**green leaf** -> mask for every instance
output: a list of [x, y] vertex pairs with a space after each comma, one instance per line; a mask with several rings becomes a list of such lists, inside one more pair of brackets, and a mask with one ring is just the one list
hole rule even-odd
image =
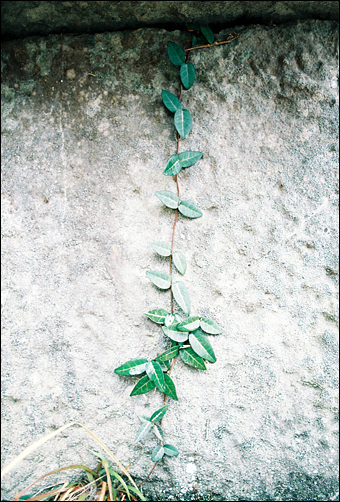
[[172, 359], [178, 355], [179, 350], [178, 346], [173, 346], [161, 354], [156, 357], [155, 360], [161, 362], [168, 361]]
[[158, 462], [164, 455], [164, 450], [163, 446], [159, 445], [158, 445], [154, 448], [151, 459], [154, 462]]
[[163, 333], [167, 336], [172, 340], [176, 341], [177, 342], [183, 342], [187, 340], [188, 338], [188, 333], [177, 331], [176, 326], [172, 325], [173, 326], [166, 327], [162, 327]]
[[160, 421], [165, 414], [168, 408], [168, 405], [166, 405], [164, 406], [156, 411], [157, 412], [154, 412], [150, 419], [152, 423], [153, 422], [157, 422]]
[[200, 30], [204, 37], [205, 37], [209, 44], [212, 44], [214, 41], [214, 35], [210, 27], [208, 26], [200, 26]]
[[158, 361], [162, 369], [163, 373], [167, 372], [169, 370], [171, 366], [169, 361], [163, 361], [165, 362]]
[[163, 90], [162, 93], [162, 99], [164, 104], [169, 111], [173, 112], [173, 113], [182, 108], [182, 105], [179, 99], [173, 94], [168, 91]]
[[165, 373], [164, 376], [165, 383], [166, 389], [165, 394], [175, 400], [179, 400], [178, 399], [175, 386], [173, 381], [167, 373]]
[[163, 431], [161, 427], [159, 425], [155, 424], [154, 424], [152, 428], [152, 432], [156, 435], [156, 437], [162, 441], [163, 441], [164, 437]]
[[189, 341], [192, 348], [199, 356], [208, 361], [212, 363], [216, 362], [216, 357], [213, 350], [211, 345], [206, 335], [199, 329], [198, 329], [191, 333], [190, 333], [189, 337]]
[[203, 359], [198, 355], [194, 352], [192, 348], [188, 348], [184, 349], [180, 349], [180, 356], [184, 363], [199, 369], [206, 370], [206, 367]]
[[160, 191], [155, 192], [155, 194], [161, 201], [164, 205], [172, 209], [174, 209], [178, 208], [179, 202], [179, 197], [174, 193], [170, 191], [164, 190]]
[[192, 125], [192, 118], [190, 112], [186, 109], [180, 109], [175, 112], [174, 119], [174, 124], [177, 131], [182, 138], [183, 138], [191, 131]]
[[143, 422], [138, 432], [134, 441], [134, 444], [138, 443], [138, 442], [146, 436], [150, 431], [152, 427], [152, 423], [150, 422], [147, 421]]
[[114, 373], [125, 376], [132, 376], [140, 374], [146, 371], [146, 367], [148, 364], [148, 360], [143, 358], [138, 358], [140, 359], [136, 359], [130, 360], [114, 370]]
[[167, 444], [163, 446], [165, 454], [169, 456], [176, 456], [180, 453], [179, 452], [175, 446], [168, 444]]
[[181, 213], [184, 216], [192, 219], [202, 217], [202, 213], [200, 209], [193, 203], [189, 201], [185, 200], [181, 201], [178, 208]]
[[170, 61], [176, 66], [181, 66], [185, 61], [185, 53], [183, 49], [177, 44], [171, 41], [169, 41], [167, 45], [167, 50]]
[[130, 396], [132, 396], [144, 394], [154, 389], [155, 387], [155, 383], [151, 380], [149, 379], [148, 375], [146, 375], [140, 379], [135, 386], [130, 394]]
[[200, 326], [202, 329], [204, 331], [209, 334], [218, 334], [222, 333], [222, 329], [213, 321], [207, 318], [201, 318], [200, 322]]
[[164, 393], [165, 392], [165, 388], [164, 377], [162, 369], [160, 365], [157, 361], [152, 361], [147, 365], [146, 370], [147, 374], [150, 379], [155, 383], [156, 387]]
[[180, 75], [181, 81], [185, 89], [189, 89], [193, 84], [195, 80], [195, 67], [190, 63], [183, 63], [180, 68]]
[[164, 324], [166, 316], [168, 315], [168, 312], [163, 309], [154, 309], [144, 314], [149, 318], [149, 319], [158, 324]]
[[187, 151], [183, 152], [178, 155], [182, 168], [186, 168], [190, 167], [196, 163], [197, 161], [201, 159], [203, 155], [201, 152], [197, 151]]
[[147, 271], [146, 274], [150, 281], [154, 283], [158, 288], [166, 290], [170, 288], [172, 280], [171, 276], [168, 273], [156, 271]]
[[171, 254], [171, 246], [168, 244], [164, 242], [152, 242], [151, 245], [154, 251], [160, 255], [166, 257], [170, 256]]
[[184, 331], [189, 332], [193, 331], [199, 328], [200, 324], [200, 319], [198, 316], [194, 316], [188, 318], [177, 325], [177, 329], [180, 331]]
[[172, 284], [172, 292], [175, 300], [185, 313], [185, 314], [190, 315], [190, 299], [188, 291], [184, 283], [180, 281], [178, 281]]
[[184, 255], [181, 251], [175, 251], [172, 256], [172, 260], [177, 270], [183, 275], [185, 274], [187, 268], [187, 264], [186, 259]]
[[181, 171], [182, 167], [177, 154], [175, 154], [171, 156], [165, 169], [163, 172], [164, 175], [173, 176], [177, 174]]

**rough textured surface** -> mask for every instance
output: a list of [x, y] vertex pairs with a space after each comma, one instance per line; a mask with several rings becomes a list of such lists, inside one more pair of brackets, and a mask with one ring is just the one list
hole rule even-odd
[[[238, 28], [239, 38], [231, 44], [190, 53], [198, 75], [193, 88], [183, 94], [183, 104], [193, 113], [193, 129], [180, 148], [203, 151], [203, 159], [179, 175], [182, 197], [193, 200], [205, 213], [200, 220], [179, 219], [175, 242], [188, 258], [188, 270], [184, 278], [191, 295], [193, 313], [213, 317], [223, 328], [223, 334], [211, 338], [218, 360], [202, 373], [176, 362], [173, 373], [180, 401], [172, 402], [164, 423], [166, 439], [181, 449], [179, 458], [165, 460], [154, 472], [146, 489], [158, 500], [269, 500], [335, 500], [337, 488], [337, 266], [338, 52], [338, 23], [312, 20], [284, 25]], [[133, 356], [153, 357], [167, 346], [160, 329], [142, 314], [151, 307], [169, 308], [169, 295], [152, 286], [144, 274], [149, 268], [167, 270], [169, 265], [151, 251], [150, 241], [171, 239], [173, 211], [163, 207], [153, 193], [160, 189], [175, 189], [173, 180], [161, 174], [169, 157], [176, 150], [172, 116], [161, 103], [161, 89], [178, 92], [178, 72], [165, 55], [168, 40], [185, 45], [188, 34], [154, 29], [140, 29], [132, 32], [76, 36], [52, 36], [5, 43], [3, 49], [2, 159], [3, 349], [3, 460], [5, 464], [33, 440], [74, 419], [91, 428], [139, 478], [145, 475], [151, 464], [149, 455], [154, 441], [132, 446], [141, 414], [150, 414], [163, 403], [159, 392], [131, 398], [132, 380], [114, 375], [113, 369]], [[13, 497], [16, 490], [52, 468], [92, 458], [86, 447], [97, 447], [82, 431], [75, 429], [40, 449], [3, 481], [4, 499]]]
[[270, 22], [279, 23], [300, 19], [309, 19], [338, 20], [339, 12], [339, 1], [325, 1], [320, 2], [310, 1], [210, 1], [206, 2], [198, 1], [73, 1], [12, 1], [1, 1], [2, 7], [1, 26], [2, 38], [11, 39], [34, 35], [47, 35], [53, 33], [92, 33], [155, 26], [165, 28], [186, 29], [186, 23], [191, 22], [214, 25], [223, 28], [238, 23], [266, 23]]

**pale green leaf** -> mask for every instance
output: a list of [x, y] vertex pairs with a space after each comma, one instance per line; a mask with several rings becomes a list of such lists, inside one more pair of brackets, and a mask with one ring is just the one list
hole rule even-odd
[[173, 112], [173, 113], [182, 108], [182, 105], [179, 99], [173, 94], [168, 91], [163, 90], [162, 93], [162, 99], [164, 104], [169, 111]]
[[162, 441], [163, 441], [164, 436], [162, 428], [159, 425], [155, 424], [154, 424], [152, 428], [152, 432], [156, 435], [156, 437]]
[[176, 456], [180, 453], [179, 452], [176, 447], [170, 444], [167, 444], [163, 446], [165, 454], [169, 456]]
[[161, 392], [165, 392], [164, 374], [160, 365], [157, 361], [152, 361], [147, 365], [146, 370], [146, 372], [149, 378], [154, 382], [156, 386]]
[[185, 53], [183, 49], [177, 44], [171, 41], [169, 41], [167, 45], [167, 50], [170, 61], [176, 66], [181, 66], [185, 61]]
[[155, 360], [162, 362], [168, 361], [172, 359], [177, 356], [179, 350], [178, 346], [175, 345], [156, 357]]
[[201, 152], [197, 151], [187, 151], [183, 152], [178, 155], [182, 168], [186, 168], [190, 167], [196, 163], [197, 161], [201, 159], [203, 155]]
[[164, 455], [164, 450], [163, 446], [159, 445], [158, 445], [154, 448], [151, 459], [154, 462], [158, 462]]
[[183, 216], [187, 217], [192, 219], [202, 217], [202, 213], [201, 211], [195, 204], [190, 201], [184, 200], [185, 201], [181, 201], [178, 207], [179, 210]]
[[114, 370], [114, 373], [125, 376], [132, 376], [140, 374], [146, 371], [146, 367], [148, 363], [148, 360], [143, 358], [138, 358], [140, 359], [134, 359], [127, 362], [122, 365]]
[[184, 349], [180, 349], [180, 356], [184, 363], [199, 369], [206, 370], [206, 367], [203, 359], [198, 355], [194, 352], [192, 348], [188, 348]]
[[195, 80], [195, 68], [192, 63], [183, 63], [180, 68], [180, 75], [181, 81], [185, 89], [187, 89], [191, 88]]
[[207, 318], [201, 318], [200, 322], [200, 326], [202, 329], [204, 331], [209, 334], [218, 334], [222, 333], [222, 329], [213, 321]]
[[150, 417], [151, 422], [156, 422], [160, 421], [165, 414], [168, 408], [168, 405], [165, 405], [152, 414], [151, 419]]
[[209, 44], [212, 44], [214, 41], [214, 35], [210, 27], [208, 26], [200, 26], [200, 30], [204, 37], [205, 37]]
[[130, 394], [130, 396], [132, 396], [144, 394], [154, 389], [155, 387], [155, 383], [151, 380], [149, 379], [148, 375], [146, 375], [140, 379], [135, 386]]
[[172, 256], [172, 260], [177, 270], [183, 275], [185, 274], [187, 268], [187, 264], [186, 259], [184, 255], [181, 251], [175, 251]]
[[174, 315], [175, 317], [175, 321], [178, 323], [182, 322], [183, 318], [179, 313], [175, 313]]
[[174, 325], [175, 319], [175, 315], [170, 313], [169, 313], [165, 319], [164, 324], [168, 327], [172, 325], [173, 323]]
[[171, 276], [168, 273], [156, 271], [147, 271], [146, 274], [150, 281], [154, 283], [158, 288], [166, 290], [170, 288], [172, 280]]
[[146, 422], [143, 422], [138, 432], [134, 441], [134, 444], [138, 443], [141, 439], [142, 439], [148, 434], [152, 427], [152, 424], [150, 420], [150, 422], [144, 421]]
[[192, 348], [199, 356], [208, 361], [212, 363], [216, 362], [216, 358], [214, 352], [210, 343], [207, 336], [199, 329], [189, 334], [189, 341]]
[[167, 373], [164, 374], [165, 388], [166, 386], [165, 394], [175, 400], [179, 400], [178, 399], [175, 386], [173, 381]]
[[191, 131], [192, 125], [192, 118], [190, 112], [186, 109], [180, 109], [175, 112], [174, 119], [174, 124], [177, 131], [181, 137], [182, 138], [183, 138]]
[[193, 331], [199, 328], [200, 324], [200, 319], [198, 316], [194, 316], [186, 319], [177, 325], [177, 329], [180, 331], [184, 331], [189, 332]]
[[152, 241], [151, 246], [155, 252], [162, 256], [167, 257], [171, 255], [171, 247], [168, 243], [157, 241], [159, 242], [153, 242]]
[[181, 332], [177, 330], [175, 326], [171, 325], [173, 326], [166, 327], [162, 327], [163, 333], [167, 336], [172, 340], [176, 341], [177, 342], [183, 342], [187, 340], [188, 338], [188, 333], [186, 332]]
[[174, 193], [170, 191], [164, 190], [160, 191], [155, 192], [155, 194], [161, 201], [164, 205], [172, 209], [174, 209], [178, 208], [179, 202], [179, 197]]
[[164, 171], [163, 172], [164, 175], [173, 176], [177, 174], [181, 171], [182, 167], [181, 163], [177, 154], [173, 154], [170, 158]]
[[168, 315], [168, 312], [163, 309], [154, 309], [144, 314], [149, 318], [149, 319], [158, 324], [164, 324], [166, 316]]
[[172, 288], [172, 292], [175, 300], [185, 313], [186, 315], [190, 315], [190, 299], [188, 291], [184, 283], [180, 281], [178, 281], [173, 283]]

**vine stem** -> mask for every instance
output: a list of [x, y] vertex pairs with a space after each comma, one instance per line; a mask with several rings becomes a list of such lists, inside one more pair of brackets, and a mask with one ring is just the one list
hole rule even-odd
[[233, 36], [229, 39], [228, 40], [219, 42], [215, 42], [211, 44], [209, 44], [198, 46], [193, 47], [186, 49], [185, 48], [185, 52], [188, 52], [196, 49], [200, 49], [205, 48], [212, 47], [224, 44], [230, 43], [239, 37], [239, 34], [237, 34]]

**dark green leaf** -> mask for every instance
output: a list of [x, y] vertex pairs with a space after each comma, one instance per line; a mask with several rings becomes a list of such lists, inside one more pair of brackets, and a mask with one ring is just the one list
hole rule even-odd
[[176, 341], [177, 342], [183, 342], [187, 340], [188, 338], [188, 333], [177, 331], [176, 326], [172, 325], [173, 326], [166, 327], [162, 327], [163, 333], [167, 336], [172, 340]]
[[[184, 283], [180, 281], [178, 281], [173, 283], [172, 288], [172, 292], [175, 300], [185, 313], [185, 314], [190, 315], [190, 299], [188, 291]], [[181, 341], [183, 340], [179, 340], [177, 341]]]
[[162, 369], [160, 365], [157, 361], [152, 361], [147, 365], [146, 370], [147, 374], [150, 379], [155, 383], [156, 387], [164, 393], [165, 391], [164, 375]]
[[210, 44], [212, 44], [214, 41], [214, 35], [210, 27], [208, 26], [201, 26], [200, 29], [201, 32], [208, 42]]
[[188, 348], [184, 349], [180, 349], [180, 355], [183, 362], [189, 365], [199, 369], [206, 370], [206, 367], [203, 359], [194, 352], [192, 348]]
[[171, 255], [171, 246], [167, 243], [157, 241], [159, 242], [155, 242], [151, 243], [151, 245], [155, 252], [162, 256], [167, 257]]
[[178, 355], [179, 348], [175, 345], [156, 357], [155, 360], [162, 362], [167, 361], [172, 359]]
[[181, 171], [182, 167], [177, 154], [175, 154], [171, 156], [165, 169], [163, 172], [164, 175], [173, 176], [177, 174]]
[[164, 205], [172, 209], [174, 209], [178, 208], [179, 202], [179, 197], [174, 193], [170, 191], [164, 190], [163, 191], [159, 191], [154, 194], [161, 200], [161, 201]]
[[154, 448], [151, 459], [154, 462], [158, 462], [164, 455], [164, 450], [163, 446], [159, 445], [158, 445]]
[[189, 337], [189, 341], [192, 348], [199, 356], [208, 361], [212, 363], [216, 362], [216, 358], [214, 352], [210, 343], [206, 335], [199, 329], [198, 329], [191, 333], [190, 333]]
[[146, 367], [148, 363], [148, 360], [143, 358], [138, 358], [140, 359], [134, 359], [127, 362], [122, 365], [114, 370], [114, 373], [125, 376], [132, 376], [140, 374], [146, 371]]
[[213, 321], [207, 318], [201, 318], [200, 322], [200, 326], [202, 329], [204, 331], [209, 334], [218, 334], [222, 333], [222, 329]]
[[193, 84], [195, 80], [195, 67], [190, 63], [185, 63], [181, 65], [180, 70], [180, 75], [181, 81], [185, 89], [189, 89]]
[[170, 377], [166, 372], [164, 375], [164, 376], [166, 391], [165, 389], [165, 394], [175, 400], [179, 400], [178, 399], [175, 386], [174, 383]]
[[147, 271], [146, 274], [150, 281], [158, 287], [158, 288], [163, 289], [169, 289], [171, 285], [172, 279], [170, 275], [168, 273], [156, 271]]
[[156, 422], [160, 421], [165, 414], [168, 408], [168, 405], [165, 405], [152, 414], [151, 419], [150, 417], [151, 422]]
[[169, 370], [171, 366], [169, 361], [163, 361], [165, 362], [158, 361], [162, 369], [163, 373], [168, 371]]
[[170, 41], [167, 45], [167, 50], [170, 61], [176, 66], [181, 66], [185, 61], [185, 53], [184, 51], [179, 45], [175, 43]]
[[190, 167], [196, 163], [197, 161], [201, 159], [203, 155], [201, 152], [197, 151], [187, 151], [183, 152], [178, 155], [182, 168], [186, 168]]
[[186, 259], [184, 255], [181, 251], [175, 251], [172, 256], [172, 260], [177, 270], [183, 275], [184, 275], [186, 271], [187, 265]]
[[184, 216], [192, 219], [202, 217], [202, 213], [200, 209], [193, 203], [189, 201], [185, 200], [181, 201], [178, 208], [181, 213]]
[[146, 422], [143, 422], [140, 428], [134, 441], [134, 444], [138, 443], [141, 439], [142, 439], [148, 434], [152, 427], [152, 424], [150, 420], [150, 422], [144, 421]]
[[140, 395], [148, 392], [154, 389], [155, 387], [155, 383], [151, 380], [149, 379], [148, 375], [146, 375], [140, 379], [135, 386], [130, 394], [130, 396]]
[[173, 94], [167, 91], [163, 90], [162, 93], [162, 99], [164, 104], [169, 111], [173, 112], [173, 113], [182, 108], [182, 105], [178, 98]]
[[180, 331], [184, 331], [189, 332], [196, 330], [200, 325], [200, 319], [198, 316], [194, 316], [186, 319], [177, 325], [177, 329]]
[[164, 324], [165, 319], [168, 314], [168, 312], [163, 309], [153, 309], [155, 310], [151, 310], [145, 314], [149, 319], [158, 324]]
[[183, 138], [191, 131], [192, 125], [192, 118], [190, 112], [186, 109], [181, 109], [176, 111], [174, 117], [174, 121], [175, 127], [180, 136]]
[[171, 456], [176, 456], [180, 453], [179, 452], [176, 447], [172, 446], [174, 445], [167, 444], [163, 447], [166, 455]]

